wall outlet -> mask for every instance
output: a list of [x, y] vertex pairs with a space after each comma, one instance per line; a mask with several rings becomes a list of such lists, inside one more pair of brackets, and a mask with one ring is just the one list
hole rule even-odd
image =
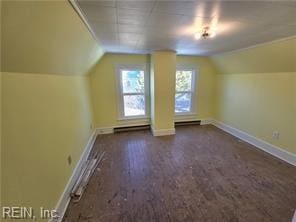
[[272, 136], [272, 138], [278, 140], [280, 136], [280, 133], [277, 131], [273, 131]]
[[72, 161], [72, 158], [70, 154], [67, 158], [68, 165], [71, 165]]
[[90, 127], [91, 131], [93, 128], [93, 124], [91, 122]]

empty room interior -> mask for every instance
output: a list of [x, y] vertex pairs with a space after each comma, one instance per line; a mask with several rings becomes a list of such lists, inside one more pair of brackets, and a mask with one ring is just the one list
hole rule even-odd
[[41, 0], [1, 0], [1, 62], [0, 96], [1, 150], [0, 191], [1, 221], [103, 222], [296, 222], [296, 1], [281, 1], [133, 0]]

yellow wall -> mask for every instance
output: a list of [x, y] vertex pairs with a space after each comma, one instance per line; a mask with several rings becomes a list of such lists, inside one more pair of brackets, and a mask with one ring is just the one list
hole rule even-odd
[[[92, 98], [94, 110], [95, 123], [96, 127], [111, 127], [126, 124], [126, 121], [119, 121], [118, 119], [119, 117], [117, 103], [118, 100], [117, 95], [118, 92], [116, 80], [116, 65], [125, 64], [147, 64], [147, 70], [149, 70], [150, 59], [148, 55], [138, 55], [116, 54], [112, 54], [106, 53], [94, 68], [91, 72], [90, 76], [91, 80], [91, 88]], [[128, 121], [130, 123], [134, 121]]]
[[[1, 71], [5, 71], [2, 75], [1, 101], [3, 105], [1, 111], [2, 120], [1, 161], [1, 179], [3, 204], [51, 208], [55, 207], [60, 196], [83, 150], [90, 135], [92, 122], [91, 98], [93, 106], [95, 127], [111, 127], [128, 123], [118, 120], [117, 93], [115, 70], [117, 64], [146, 64], [149, 71], [150, 55], [105, 54], [97, 64], [92, 67], [104, 53], [92, 37], [68, 1], [5, 1], [1, 19]], [[177, 65], [185, 65], [196, 66], [199, 71], [197, 90], [197, 113], [194, 119], [203, 119], [212, 117], [289, 151], [295, 153], [296, 123], [296, 86], [295, 39], [266, 45], [242, 51], [215, 56], [211, 58], [187, 56], [177, 56]], [[271, 136], [274, 129], [281, 133], [279, 140], [273, 140]], [[163, 85], [163, 81], [156, 81], [164, 88], [168, 87], [173, 90], [171, 82]], [[73, 161], [70, 167], [67, 163], [68, 154], [72, 156]], [[75, 76], [85, 74], [93, 67], [89, 76]], [[216, 65], [220, 75], [215, 76], [216, 70], [212, 63]], [[170, 126], [159, 124], [161, 128]], [[89, 80], [91, 91], [89, 96]]]
[[[92, 116], [89, 95], [89, 78], [80, 76], [69, 76], [40, 74], [7, 73], [3, 73], [2, 79], [3, 83], [2, 95], [3, 109], [2, 111], [3, 119], [2, 161], [1, 159], [2, 168], [3, 204], [7, 206], [19, 206], [36, 207], [38, 210], [41, 205], [52, 210], [56, 205], [89, 138], [91, 133]], [[73, 160], [71, 166], [68, 165], [67, 160], [68, 155], [71, 155]]]
[[292, 38], [284, 41], [278, 41], [239, 51], [231, 53], [227, 53], [211, 57], [211, 58], [219, 70], [220, 74], [229, 74], [252, 73], [268, 73], [291, 72], [296, 72], [296, 64], [295, 60], [296, 48], [296, 38]]
[[[0, 206], [2, 206], [2, 72], [0, 71]], [[1, 21], [2, 15], [1, 17], [2, 11], [2, 1], [0, 1], [0, 23], [1, 25]], [[0, 29], [0, 50], [1, 48], [1, 27]], [[0, 69], [1, 71], [1, 58], [0, 60]], [[0, 219], [0, 222], [2, 221], [1, 217]]]
[[177, 56], [177, 66], [181, 66], [186, 65], [186, 66], [196, 68], [198, 76], [196, 80], [196, 101], [196, 105], [195, 109], [197, 114], [191, 118], [194, 119], [207, 119], [212, 118], [214, 110], [215, 83], [216, 75], [216, 71], [210, 59], [206, 57], [188, 56]]
[[[3, 182], [2, 177], [2, 74], [0, 71], [0, 206], [2, 206], [2, 180]], [[1, 218], [0, 220], [1, 222]]]
[[151, 91], [152, 114], [152, 128], [156, 130], [163, 129], [174, 129], [174, 104], [175, 92], [176, 58], [176, 53], [172, 51], [157, 51], [152, 54], [151, 80], [150, 85], [152, 86]]
[[[291, 39], [285, 41], [264, 45], [249, 49], [233, 53], [216, 56], [212, 58], [220, 71], [220, 75], [217, 75], [217, 88], [215, 113], [214, 117], [218, 120], [274, 145], [292, 153], [296, 153], [296, 92], [296, 79], [295, 60], [296, 56], [295, 39]], [[272, 138], [273, 131], [277, 131], [281, 134], [278, 140]]]
[[[3, 1], [1, 15], [1, 62], [2, 80], [1, 99], [3, 105], [1, 111], [2, 118], [1, 163], [1, 187], [3, 204], [9, 206], [18, 206], [54, 208], [58, 201], [72, 173], [74, 168], [84, 149], [92, 131], [92, 110], [89, 91], [89, 76], [83, 76], [89, 71], [102, 55], [103, 51], [93, 38], [68, 1]], [[72, 164], [68, 166], [67, 159], [68, 155], [72, 155]]]
[[[91, 72], [90, 76], [91, 78], [91, 89], [96, 127], [109, 127], [126, 124], [135, 123], [128, 121], [126, 122], [118, 120], [117, 93], [117, 88], [115, 74], [115, 69], [117, 64], [140, 64], [147, 63], [147, 69], [149, 72], [150, 59], [150, 55], [139, 55], [117, 54], [106, 53]], [[211, 62], [208, 58], [204, 57], [184, 56], [177, 56], [177, 65], [185, 65], [194, 66], [199, 69], [199, 75], [197, 93], [197, 115], [190, 118], [192, 119], [205, 119], [213, 116], [213, 100], [215, 77], [215, 71]], [[150, 113], [153, 115], [153, 105]], [[149, 86], [153, 88], [153, 85]]]
[[[238, 129], [241, 129], [249, 134], [275, 145], [285, 149], [290, 152], [296, 153], [296, 133], [295, 129], [296, 117], [296, 111], [295, 107], [296, 101], [295, 93], [296, 83], [296, 73], [278, 73], [266, 74], [266, 73], [249, 74], [217, 75], [219, 101], [216, 118], [221, 121]], [[274, 130], [280, 132], [280, 137], [277, 141], [271, 137]]]
[[1, 71], [8, 72], [58, 74], [64, 74], [77, 75], [86, 74], [89, 70], [98, 60], [102, 56], [103, 52], [101, 48], [92, 37], [87, 29], [68, 1], [65, 0], [61, 1], [4, 1], [2, 7], [1, 38], [2, 36], [1, 49]]

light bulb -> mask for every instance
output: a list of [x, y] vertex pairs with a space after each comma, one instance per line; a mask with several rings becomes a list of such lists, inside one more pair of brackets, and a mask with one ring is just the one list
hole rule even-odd
[[197, 32], [197, 34], [196, 32], [194, 36], [195, 38], [197, 40], [201, 38], [201, 33]]
[[210, 34], [210, 38], [212, 38], [216, 36], [216, 31], [212, 31]]

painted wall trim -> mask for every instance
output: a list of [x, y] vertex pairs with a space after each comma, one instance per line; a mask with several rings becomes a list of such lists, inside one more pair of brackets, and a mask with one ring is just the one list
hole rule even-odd
[[183, 115], [175, 115], [174, 118], [174, 122], [178, 122], [189, 121], [196, 121], [201, 119], [195, 117], [198, 115], [195, 113], [191, 113], [193, 114]]
[[159, 136], [174, 135], [175, 133], [175, 128], [165, 129], [159, 129], [157, 130], [153, 128], [155, 127], [151, 126], [151, 129], [153, 136]]
[[209, 118], [207, 119], [201, 119], [201, 121], [200, 125], [209, 125], [213, 124], [213, 120]]
[[[94, 39], [98, 44], [102, 45], [101, 42], [100, 42], [95, 34], [95, 33], [89, 24], [86, 18], [86, 17], [80, 7], [78, 3], [77, 4], [77, 0], [68, 0], [72, 6], [73, 8], [81, 19], [82, 21], [85, 25], [88, 30]], [[104, 49], [103, 52], [105, 53]]]
[[204, 119], [192, 117], [187, 117], [189, 118], [175, 118], [174, 121], [176, 123], [180, 122], [184, 122], [189, 121], [187, 122], [194, 121], [200, 121], [200, 125], [208, 125], [212, 124], [212, 119], [210, 118]]
[[105, 134], [113, 134], [114, 132], [114, 127], [99, 127], [101, 128], [96, 128], [96, 135]]
[[94, 131], [91, 135], [80, 158], [76, 165], [70, 178], [69, 179], [67, 184], [55, 208], [58, 213], [59, 217], [60, 216], [58, 220], [54, 219], [51, 219], [50, 222], [61, 222], [63, 218], [69, 203], [71, 199], [70, 194], [75, 182], [80, 174], [83, 166], [85, 163], [91, 151], [96, 139], [96, 132]]
[[211, 120], [212, 125], [216, 126], [224, 131], [229, 133], [234, 136], [246, 142], [251, 144], [260, 149], [284, 161], [292, 165], [296, 166], [296, 155], [287, 151], [283, 150], [282, 148], [278, 147], [258, 138], [247, 133], [241, 130], [237, 129], [222, 122], [212, 119], [214, 120]]
[[292, 222], [296, 222], [296, 210], [295, 210], [292, 220]]
[[97, 135], [102, 134], [110, 134], [114, 133], [114, 128], [121, 127], [126, 127], [141, 126], [150, 125], [150, 120], [146, 119], [148, 120], [146, 120], [139, 122], [134, 122], [131, 120], [120, 120], [121, 124], [116, 125], [109, 127], [97, 127], [96, 129], [96, 133]]

